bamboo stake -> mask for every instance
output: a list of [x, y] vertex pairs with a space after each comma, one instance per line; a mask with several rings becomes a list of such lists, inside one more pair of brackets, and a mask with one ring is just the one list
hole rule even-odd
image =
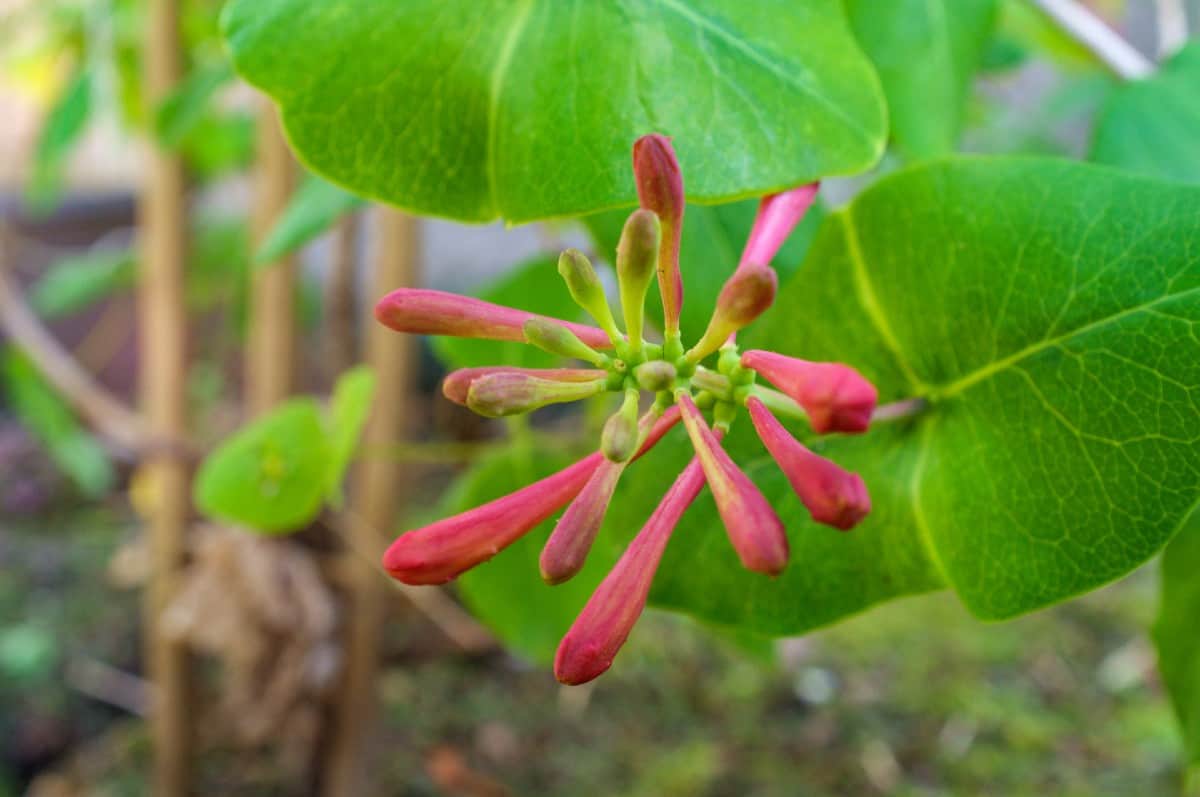
[[[370, 558], [352, 557], [353, 588], [349, 597], [346, 668], [328, 753], [324, 793], [330, 797], [349, 797], [363, 792], [362, 744], [373, 715], [379, 629], [383, 620], [386, 597], [385, 586], [378, 571], [378, 555]], [[367, 362], [374, 368], [377, 384], [372, 412], [364, 436], [375, 445], [388, 445], [400, 440], [408, 405], [415, 355], [412, 336], [395, 334], [380, 325], [368, 313], [366, 334]], [[395, 463], [379, 457], [361, 462], [356, 468], [350, 511], [363, 520], [346, 528], [353, 550], [380, 551], [380, 542], [374, 530], [393, 528], [398, 505], [399, 473]], [[382, 209], [378, 213], [377, 253], [371, 295], [376, 298], [398, 287], [416, 285], [419, 245], [417, 221], [395, 211]]]
[[[291, 394], [295, 378], [296, 335], [295, 314], [296, 272], [294, 258], [287, 257], [279, 261], [259, 267], [254, 274], [250, 302], [250, 317], [247, 355], [245, 361], [245, 393], [249, 414], [253, 416], [265, 412]], [[295, 176], [294, 162], [285, 142], [274, 106], [264, 99], [258, 120], [257, 171], [255, 191], [254, 238], [257, 243], [264, 240], [290, 198]]]
[[[140, 392], [148, 427], [153, 435], [170, 440], [183, 439], [186, 427], [186, 322], [183, 285], [186, 238], [186, 188], [182, 159], [153, 144], [140, 207], [143, 252], [138, 292], [140, 332]], [[153, 794], [165, 797], [185, 794], [188, 780], [189, 716], [188, 658], [185, 646], [159, 632], [159, 617], [173, 596], [185, 555], [185, 535], [189, 510], [189, 475], [186, 461], [168, 447], [148, 456], [144, 466], [157, 494], [147, 517], [152, 566], [144, 597], [144, 621], [147, 667], [153, 687], [151, 726], [154, 745]], [[178, 0], [149, 0], [144, 83], [152, 106], [170, 94], [182, 74]]]

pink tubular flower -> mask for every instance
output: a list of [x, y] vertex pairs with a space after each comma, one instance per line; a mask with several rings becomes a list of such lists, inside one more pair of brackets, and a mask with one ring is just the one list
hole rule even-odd
[[633, 168], [640, 206], [656, 213], [660, 220], [662, 233], [657, 268], [664, 313], [664, 325], [668, 334], [677, 333], [683, 301], [683, 284], [679, 266], [679, 255], [685, 204], [682, 174], [669, 138], [657, 133], [638, 138], [633, 147]]
[[714, 432], [708, 428], [699, 410], [689, 396], [682, 394], [679, 398], [684, 424], [695, 448], [729, 537], [744, 566], [749, 570], [777, 576], [786, 566], [789, 552], [787, 538], [781, 521], [753, 482], [740, 470], [721, 446]]
[[812, 452], [792, 437], [759, 399], [751, 397], [746, 404], [754, 426], [760, 438], [791, 484], [794, 490], [815, 521], [843, 530], [849, 530], [869, 513], [871, 506], [865, 485], [861, 477]]
[[[406, 532], [396, 539], [384, 554], [383, 566], [392, 576], [405, 583], [418, 585], [446, 583], [465, 571], [491, 558], [574, 499], [604, 460], [603, 455], [597, 451], [561, 471], [513, 493], [462, 513], [421, 528]], [[679, 412], [672, 407], [656, 421], [635, 456], [639, 457], [654, 446], [680, 418]]]
[[[877, 397], [874, 387], [851, 367], [835, 363], [814, 363], [766, 351], [740, 352], [736, 333], [756, 320], [775, 301], [779, 279], [769, 263], [816, 198], [817, 182], [764, 197], [740, 259], [721, 289], [709, 323], [699, 340], [685, 341], [679, 324], [684, 292], [679, 260], [685, 201], [682, 175], [670, 139], [657, 134], [640, 137], [633, 146], [633, 169], [640, 207], [627, 218], [613, 260], [621, 312], [614, 315], [602, 276], [584, 253], [570, 249], [561, 254], [557, 268], [573, 301], [597, 322], [599, 329], [437, 291], [402, 288], [381, 299], [375, 310], [379, 321], [399, 331], [522, 341], [566, 362], [581, 361], [591, 367], [539, 369], [496, 367], [463, 369], [447, 375], [442, 387], [445, 397], [490, 418], [526, 412], [548, 404], [607, 396], [610, 409], [595, 453], [527, 487], [460, 514], [402, 534], [385, 553], [384, 566], [395, 578], [410, 584], [440, 584], [485, 561], [563, 509], [539, 556], [540, 575], [553, 586], [572, 577], [582, 569], [623, 479], [639, 478], [634, 463], [682, 419], [695, 454], [595, 592], [560, 644], [555, 660], [555, 676], [566, 685], [584, 683], [607, 671], [643, 610], [670, 537], [685, 511], [707, 482], [734, 550], [745, 568], [775, 577], [788, 565], [789, 543], [783, 524], [764, 496], [720, 444], [744, 406], [764, 444], [816, 521], [845, 530], [862, 520], [872, 507], [862, 478], [817, 455], [790, 436], [775, 415], [807, 419], [815, 432], [862, 432], [871, 421]], [[645, 340], [646, 294], [657, 276], [665, 318], [662, 340]], [[919, 412], [924, 402], [918, 397], [900, 404]], [[764, 377], [780, 390], [757, 384]]]
[[556, 678], [564, 684], [578, 685], [596, 678], [607, 670], [644, 609], [653, 578], [670, 537], [687, 507], [696, 499], [704, 484], [704, 473], [698, 459], [693, 458], [665, 495], [643, 528], [630, 544], [617, 563], [594, 592], [585, 607], [561, 642], [555, 657], [554, 670]]
[[383, 559], [384, 568], [394, 577], [405, 583], [416, 585], [446, 583], [466, 570], [488, 560], [546, 519], [576, 496], [603, 460], [599, 453], [595, 453], [556, 473], [515, 492], [463, 513], [401, 535], [387, 550]]
[[525, 342], [523, 324], [532, 319], [548, 320], [565, 327], [593, 348], [609, 348], [613, 345], [603, 330], [593, 327], [562, 321], [464, 296], [428, 289], [401, 288], [383, 297], [376, 305], [375, 314], [378, 321], [397, 331], [415, 334], [441, 335]]
[[605, 459], [593, 472], [586, 485], [571, 503], [556, 525], [540, 556], [539, 567], [543, 580], [552, 585], [562, 583], [576, 574], [582, 567], [603, 521], [609, 503], [626, 463]]
[[838, 432], [858, 433], [867, 430], [877, 399], [877, 392], [873, 385], [851, 367], [836, 363], [814, 363], [766, 351], [752, 350], [741, 354], [741, 365], [759, 373], [802, 406], [808, 415], [812, 427], [817, 433]]
[[791, 190], [766, 196], [761, 200], [758, 212], [738, 265], [739, 269], [751, 263], [768, 264], [773, 260], [779, 249], [811, 206], [819, 188], [819, 183], [814, 182]]
[[545, 380], [572, 383], [577, 382], [587, 382], [607, 377], [606, 371], [596, 369], [539, 369], [502, 366], [488, 366], [459, 369], [447, 375], [442, 384], [443, 395], [451, 401], [466, 407], [468, 394], [472, 381], [495, 374], [520, 374]]

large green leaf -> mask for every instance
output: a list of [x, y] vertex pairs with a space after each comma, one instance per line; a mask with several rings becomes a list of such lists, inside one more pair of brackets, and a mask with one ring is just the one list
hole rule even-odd
[[965, 108], [972, 82], [990, 42], [997, 11], [997, 0], [847, 0], [847, 13], [858, 40], [877, 68], [888, 104], [893, 139], [901, 151], [914, 159], [949, 153], [955, 148], [964, 119]]
[[[1126, 574], [1162, 547], [1197, 502], [1200, 480], [1200, 192], [1065, 162], [1031, 159], [963, 159], [930, 164], [887, 178], [827, 220], [798, 276], [781, 292], [772, 321], [748, 334], [745, 343], [811, 359], [846, 361], [877, 383], [883, 402], [924, 396], [931, 406], [915, 418], [879, 427], [862, 437], [827, 438], [819, 449], [865, 476], [875, 507], [865, 523], [845, 535], [812, 524], [743, 421], [736, 425], [729, 446], [782, 514], [789, 528], [794, 562], [778, 580], [741, 571], [709, 498], [701, 496], [669, 548], [651, 600], [720, 622], [777, 634], [798, 632], [838, 619], [885, 599], [949, 585], [980, 618], [1005, 618], [1067, 598]], [[607, 544], [619, 545], [636, 531], [687, 457], [687, 445], [677, 435], [632, 468], [608, 523]]]
[[633, 202], [634, 187], [629, 165], [631, 144], [639, 135], [657, 131], [673, 136], [693, 199], [714, 200], [757, 194], [828, 175], [865, 171], [882, 151], [885, 122], [877, 78], [848, 31], [838, 0], [673, 0], [590, 2], [579, 0], [366, 0], [311, 3], [304, 0], [234, 0], [226, 8], [222, 25], [239, 72], [280, 102], [289, 138], [303, 160], [319, 173], [362, 194], [420, 212], [482, 222], [499, 216], [516, 221], [581, 213]]
[[198, 472], [194, 489], [195, 503], [208, 515], [266, 533], [282, 533], [296, 530], [308, 524], [319, 512], [326, 493], [329, 463], [332, 454], [318, 403], [310, 398], [297, 398], [287, 402], [241, 429], [206, 457]]
[[1123, 85], [1112, 92], [1098, 119], [1090, 158], [1095, 161], [1166, 179], [1200, 183], [1200, 42], [1193, 42], [1184, 48], [1150, 77]]
[[1153, 629], [1153, 636], [1159, 653], [1159, 668], [1182, 730], [1188, 761], [1193, 764], [1200, 764], [1200, 577], [1200, 515], [1196, 515], [1174, 539], [1164, 552], [1161, 564], [1161, 600], [1159, 614]]
[[[685, 211], [680, 257], [684, 278], [684, 304], [681, 316], [681, 329], [686, 340], [695, 341], [703, 334], [714, 308], [719, 291], [736, 266], [759, 204], [756, 199], [713, 206], [689, 205]], [[825, 214], [821, 206], [816, 203], [779, 252], [772, 264], [779, 274], [781, 284], [790, 278], [802, 260]], [[598, 255], [612, 263], [623, 225], [628, 215], [628, 211], [616, 210], [590, 215], [583, 220], [595, 242]], [[649, 313], [661, 326], [662, 312], [657, 291], [651, 291]]]

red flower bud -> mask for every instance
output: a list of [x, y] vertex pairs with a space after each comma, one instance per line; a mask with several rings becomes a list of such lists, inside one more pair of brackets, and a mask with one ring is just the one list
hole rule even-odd
[[538, 369], [503, 366], [487, 366], [454, 370], [443, 379], [442, 389], [445, 397], [456, 404], [466, 406], [468, 393], [471, 383], [475, 380], [492, 374], [505, 373], [516, 373], [552, 381], [565, 382], [587, 382], [606, 378], [606, 371], [594, 369]]
[[539, 564], [543, 580], [552, 585], [562, 583], [576, 574], [582, 567], [601, 526], [614, 491], [627, 463], [605, 459], [597, 468], [581, 491], [570, 504], [556, 525], [541, 554]]
[[566, 327], [588, 345], [597, 348], [609, 348], [613, 345], [604, 331], [594, 327], [566, 322], [460, 295], [428, 289], [401, 288], [383, 297], [376, 305], [375, 314], [378, 321], [397, 331], [415, 334], [441, 335], [514, 341], [524, 341], [523, 324], [532, 319], [550, 321]]
[[759, 399], [751, 397], [746, 404], [757, 433], [791, 484], [796, 493], [815, 521], [843, 530], [849, 530], [869, 513], [871, 505], [867, 489], [861, 477], [812, 452], [792, 437]]
[[815, 363], [765, 351], [751, 350], [741, 354], [741, 364], [759, 373], [802, 406], [807, 414], [813, 430], [822, 434], [829, 432], [862, 432], [868, 428], [878, 395], [873, 385], [854, 369], [846, 365], [835, 363]]
[[723, 449], [713, 431], [709, 429], [693, 400], [684, 392], [679, 397], [682, 418], [696, 451], [730, 539], [746, 569], [776, 576], [786, 567], [789, 551], [783, 524], [760, 491]]
[[681, 171], [669, 138], [658, 134], [640, 137], [633, 146], [633, 166], [640, 206], [657, 214], [661, 223], [662, 234], [659, 251], [657, 268], [667, 334], [677, 332], [683, 300], [683, 285], [679, 265], [679, 254], [685, 201]]
[[783, 192], [766, 196], [761, 201], [755, 221], [739, 262], [739, 269], [751, 263], [770, 264], [784, 242], [812, 205], [819, 188], [819, 183], [812, 183]]
[[704, 484], [704, 473], [698, 459], [693, 459], [675, 481], [645, 525], [627, 548], [620, 559], [598, 587], [560, 644], [555, 657], [554, 670], [557, 679], [564, 684], [578, 685], [596, 678], [608, 669], [644, 609], [653, 578], [670, 537], [687, 507], [696, 499]]
[[563, 470], [515, 492], [468, 511], [403, 534], [384, 553], [383, 566], [392, 576], [405, 583], [417, 585], [445, 583], [465, 571], [489, 559], [545, 520], [576, 496], [603, 460], [602, 454], [594, 453]]

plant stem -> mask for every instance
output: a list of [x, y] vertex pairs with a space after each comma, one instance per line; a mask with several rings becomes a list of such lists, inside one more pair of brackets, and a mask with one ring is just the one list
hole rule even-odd
[[1154, 64], [1114, 31], [1088, 8], [1077, 0], [1032, 0], [1039, 8], [1073, 38], [1088, 49], [1124, 80], [1132, 80], [1145, 77], [1154, 70]]

